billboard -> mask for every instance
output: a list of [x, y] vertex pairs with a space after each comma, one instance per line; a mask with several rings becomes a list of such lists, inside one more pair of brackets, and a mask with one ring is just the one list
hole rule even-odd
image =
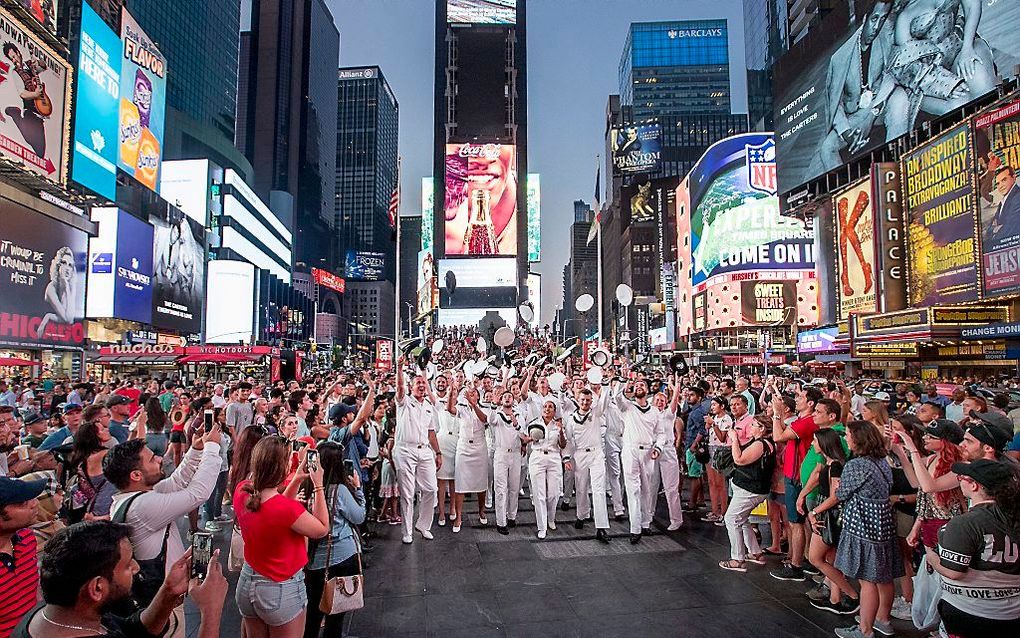
[[[211, 194], [210, 163], [208, 159], [166, 161], [161, 164], [159, 186], [158, 191], [164, 199], [204, 226], [208, 221]], [[258, 235], [260, 224], [245, 220], [245, 228]]]
[[912, 130], [924, 122], [933, 120], [993, 90], [1003, 77], [1012, 75], [1020, 58], [1020, 41], [1015, 37], [1020, 25], [1020, 13], [1015, 2], [988, 0], [937, 2], [907, 0], [898, 2], [877, 1], [856, 29], [836, 41], [835, 45], [778, 92], [775, 117], [780, 160], [779, 175], [781, 192], [786, 192]]
[[311, 272], [314, 281], [317, 285], [322, 286], [340, 294], [345, 294], [346, 283], [344, 279], [333, 274], [333, 273], [317, 268], [312, 267]]
[[120, 79], [119, 146], [118, 166], [141, 183], [155, 192], [159, 192], [159, 177], [166, 112], [166, 59], [128, 11], [122, 10], [121, 35], [123, 55]]
[[14, 0], [14, 2], [18, 2], [43, 28], [53, 34], [56, 34], [57, 24], [57, 20], [58, 0]]
[[719, 141], [707, 150], [690, 173], [689, 186], [691, 215], [692, 283], [697, 286], [717, 274], [779, 269], [790, 270], [812, 270], [814, 265], [812, 228], [800, 220], [780, 215], [776, 186], [775, 145], [771, 134], [752, 133], [735, 136]]
[[149, 216], [153, 229], [153, 258], [154, 272], [152, 324], [158, 328], [172, 329], [185, 333], [199, 333], [201, 329], [203, 296], [205, 281], [205, 244], [204, 225], [175, 208], [168, 207], [166, 214]]
[[89, 239], [88, 277], [88, 290], [86, 302], [86, 316], [92, 318], [111, 318], [148, 323], [152, 321], [153, 255], [153, 227], [120, 209], [112, 208], [93, 208], [91, 217], [99, 226], [99, 235]]
[[446, 145], [445, 168], [445, 255], [517, 255], [517, 166], [516, 149], [513, 145], [463, 143]]
[[114, 143], [117, 138], [118, 128], [121, 62], [121, 46], [119, 37], [86, 2], [82, 3], [81, 30], [77, 74], [77, 90], [72, 172], [73, 180], [112, 201], [116, 199], [116, 166], [118, 155], [118, 145]]
[[536, 325], [541, 323], [541, 297], [542, 277], [540, 273], [529, 273], [526, 282], [528, 294], [528, 299], [533, 305]]
[[[621, 222], [624, 228], [632, 224], [643, 225], [658, 224], [661, 240], [669, 239], [665, 236], [665, 227], [671, 219], [675, 219], [675, 200], [676, 182], [675, 178], [658, 179], [634, 182], [622, 189]], [[665, 246], [659, 246], [659, 255], [666, 255]]]
[[528, 262], [537, 262], [541, 260], [541, 191], [539, 174], [529, 174], [527, 180], [527, 234]]
[[838, 320], [847, 319], [852, 312], [863, 313], [873, 313], [878, 311], [876, 277], [875, 218], [872, 197], [872, 180], [868, 178], [833, 196], [833, 203], [838, 284]]
[[744, 324], [749, 325], [793, 325], [797, 318], [797, 284], [793, 281], [759, 281], [741, 281], [741, 317]]
[[904, 213], [902, 203], [901, 175], [899, 165], [893, 161], [873, 164], [871, 174], [875, 192], [874, 200], [876, 224], [877, 254], [877, 268], [880, 284], [879, 311], [886, 312], [901, 310], [907, 308], [906, 287], [906, 261], [904, 241]]
[[213, 260], [208, 263], [209, 276], [206, 315], [206, 343], [250, 343], [254, 332], [254, 320], [256, 273], [255, 266], [243, 261], [221, 260]]
[[512, 25], [516, 24], [516, 6], [517, 0], [447, 0], [447, 19], [448, 23], [471, 24], [497, 24]]
[[974, 132], [975, 155], [978, 163], [978, 207], [981, 225], [981, 260], [983, 291], [985, 297], [1020, 293], [1020, 190], [1016, 178], [1020, 165], [1020, 101], [1016, 101], [976, 117]]
[[662, 145], [661, 141], [662, 133], [661, 126], [658, 122], [611, 129], [610, 136], [614, 174], [630, 174], [654, 172], [658, 169], [661, 161]]
[[430, 250], [420, 250], [418, 256], [418, 271], [416, 287], [418, 295], [418, 314], [422, 315], [430, 312], [439, 305], [439, 294], [435, 276], [435, 266], [433, 254]]
[[699, 332], [704, 331], [707, 326], [707, 292], [702, 292], [694, 295], [692, 299], [693, 311], [692, 315], [693, 319], [693, 332]]
[[88, 238], [87, 233], [5, 200], [0, 205], [0, 343], [15, 346], [40, 347], [82, 347], [85, 340], [83, 321], [85, 308], [85, 270]]
[[976, 222], [972, 165], [971, 135], [969, 125], [964, 122], [903, 156], [902, 180], [908, 221], [907, 232], [907, 252], [909, 256], [908, 288], [911, 306], [927, 306], [972, 301], [978, 299]]
[[811, 330], [802, 331], [797, 334], [797, 352], [800, 354], [819, 354], [833, 352], [839, 349], [834, 345], [839, 333], [838, 327], [828, 327]]
[[356, 281], [379, 281], [385, 277], [386, 258], [384, 253], [347, 250], [345, 257], [345, 264], [344, 273], [346, 279]]
[[478, 326], [484, 322], [487, 324], [492, 323], [499, 325], [505, 324], [515, 330], [518, 320], [516, 308], [455, 309], [448, 309], [444, 308], [438, 311], [438, 325], [443, 327], [452, 326]]
[[517, 266], [516, 259], [472, 259], [468, 260], [448, 259], [439, 260], [438, 277], [440, 307], [444, 309], [451, 308], [515, 308], [517, 304]]
[[23, 166], [26, 170], [62, 184], [65, 176], [64, 147], [67, 137], [70, 91], [70, 65], [28, 29], [19, 23], [4, 8], [0, 11], [0, 95], [0, 154]]
[[434, 207], [435, 191], [433, 177], [426, 177], [422, 179], [422, 197], [421, 212], [422, 216], [421, 231], [421, 249], [431, 252], [433, 251], [434, 221]]

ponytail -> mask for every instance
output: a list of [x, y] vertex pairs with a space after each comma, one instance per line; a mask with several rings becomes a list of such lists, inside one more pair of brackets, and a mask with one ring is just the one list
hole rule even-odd
[[248, 495], [245, 502], [245, 509], [251, 512], [257, 512], [261, 505], [261, 494], [255, 490], [252, 483], [248, 483], [243, 486], [242, 491]]

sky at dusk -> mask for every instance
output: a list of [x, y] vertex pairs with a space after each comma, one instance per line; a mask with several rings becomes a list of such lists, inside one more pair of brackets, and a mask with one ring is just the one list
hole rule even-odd
[[[681, 19], [728, 18], [729, 27], [731, 80], [734, 112], [746, 112], [742, 12], [741, 0], [530, 0], [528, 7], [529, 170], [542, 175], [542, 264], [535, 269], [543, 274], [542, 323], [550, 323], [562, 296], [562, 270], [569, 257], [568, 241], [574, 200], [593, 201], [596, 157], [603, 149], [604, 112], [609, 94], [618, 93], [618, 65], [630, 22]], [[432, 173], [434, 45], [434, 0], [326, 0], [341, 34], [340, 66], [380, 65], [400, 104], [400, 153], [402, 157], [402, 215], [420, 214], [420, 180]]]

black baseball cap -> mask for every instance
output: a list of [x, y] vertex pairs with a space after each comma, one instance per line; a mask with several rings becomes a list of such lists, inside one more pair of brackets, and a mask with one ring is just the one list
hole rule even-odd
[[995, 412], [980, 413], [972, 409], [969, 416], [978, 420], [982, 423], [972, 425], [966, 429], [972, 436], [983, 444], [990, 446], [1000, 452], [1012, 438], [1012, 431], [1011, 422], [1006, 415]]
[[948, 441], [955, 444], [959, 444], [963, 441], [965, 432], [963, 428], [956, 422], [948, 419], [937, 419], [920, 428], [922, 432], [930, 436]]
[[1014, 479], [1015, 474], [1005, 463], [984, 459], [980, 459], [969, 463], [961, 462], [954, 463], [951, 468], [954, 473], [959, 475], [968, 476], [984, 487], [993, 489]]
[[106, 400], [105, 405], [107, 408], [111, 408], [115, 406], [122, 405], [130, 404], [132, 402], [130, 398], [124, 395], [117, 394], [113, 394]]

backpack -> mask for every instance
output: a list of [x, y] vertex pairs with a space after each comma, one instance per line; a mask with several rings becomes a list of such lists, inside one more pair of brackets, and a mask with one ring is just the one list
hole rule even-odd
[[[129, 604], [134, 608], [129, 610], [127, 614], [121, 614], [119, 609], [117, 614], [129, 616], [135, 611], [147, 607], [154, 598], [165, 578], [166, 572], [166, 560], [168, 539], [173, 523], [171, 522], [166, 528], [163, 537], [162, 544], [159, 554], [151, 559], [143, 560], [135, 559], [139, 566], [139, 571], [135, 574]], [[124, 505], [110, 518], [113, 523], [125, 523], [128, 510], [135, 500], [147, 492], [138, 492], [127, 499]]]

